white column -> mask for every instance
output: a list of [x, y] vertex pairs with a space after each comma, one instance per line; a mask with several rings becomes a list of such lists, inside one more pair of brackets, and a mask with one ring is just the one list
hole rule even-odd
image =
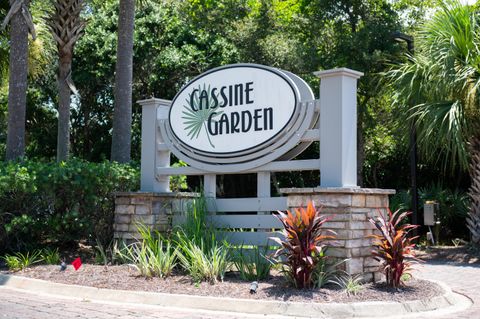
[[315, 72], [314, 74], [320, 78], [320, 163], [321, 187], [357, 187], [357, 81], [364, 73], [344, 68], [330, 70]]
[[170, 180], [169, 176], [164, 176], [156, 177], [156, 167], [170, 167], [170, 151], [166, 150], [158, 151], [157, 147], [159, 143], [163, 143], [163, 139], [158, 128], [159, 121], [168, 120], [168, 112], [172, 101], [154, 98], [145, 100], [137, 101], [142, 107], [141, 158], [141, 191], [152, 192], [170, 192]]

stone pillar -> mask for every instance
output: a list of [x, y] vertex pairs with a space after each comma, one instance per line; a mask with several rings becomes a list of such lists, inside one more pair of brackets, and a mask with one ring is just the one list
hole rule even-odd
[[156, 176], [156, 167], [170, 167], [170, 151], [167, 149], [159, 149], [158, 146], [164, 142], [163, 138], [160, 133], [158, 126], [160, 121], [164, 121], [168, 120], [168, 112], [172, 101], [154, 98], [146, 100], [138, 101], [142, 108], [141, 157], [141, 191], [148, 192], [170, 192], [170, 176]]
[[313, 73], [321, 79], [320, 86], [320, 168], [321, 180], [320, 185], [323, 187], [357, 187], [357, 102], [357, 81], [364, 73], [344, 68], [328, 70]]
[[389, 203], [388, 195], [395, 194], [394, 190], [356, 188], [292, 188], [280, 190], [287, 196], [287, 203], [288, 209], [306, 207], [309, 201], [313, 201], [323, 215], [331, 216], [331, 220], [323, 226], [336, 232], [335, 246], [327, 250], [327, 255], [341, 259], [346, 259], [344, 270], [351, 275], [361, 275], [364, 281], [380, 280], [381, 275], [379, 268], [379, 263], [373, 259], [371, 253], [373, 248], [371, 239], [367, 237], [376, 231], [368, 220], [369, 217], [375, 217], [386, 213]]
[[114, 239], [118, 240], [122, 240], [129, 243], [139, 238], [136, 223], [141, 223], [154, 230], [157, 230], [165, 234], [172, 230], [176, 217], [182, 216], [194, 199], [200, 195], [196, 193], [174, 193], [170, 192], [164, 193], [140, 192], [115, 193]]

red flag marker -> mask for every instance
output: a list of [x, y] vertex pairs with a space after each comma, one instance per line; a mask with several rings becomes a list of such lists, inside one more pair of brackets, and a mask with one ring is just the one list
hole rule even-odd
[[72, 262], [72, 266], [73, 266], [75, 270], [77, 270], [82, 266], [82, 262], [79, 256], [77, 259], [76, 259]]

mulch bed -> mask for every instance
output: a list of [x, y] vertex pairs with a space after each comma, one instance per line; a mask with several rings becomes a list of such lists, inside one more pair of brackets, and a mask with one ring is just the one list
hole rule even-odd
[[431, 282], [417, 279], [407, 281], [406, 286], [397, 291], [386, 286], [382, 283], [374, 283], [364, 284], [362, 290], [356, 295], [348, 295], [334, 284], [321, 289], [299, 290], [289, 286], [281, 275], [275, 273], [266, 281], [261, 281], [256, 294], [249, 294], [250, 283], [240, 279], [237, 273], [229, 272], [223, 282], [212, 284], [204, 282], [197, 284], [191, 281], [190, 277], [180, 274], [176, 274], [166, 279], [155, 278], [147, 279], [140, 277], [135, 269], [128, 265], [110, 266], [103, 266], [88, 264], [84, 264], [77, 272], [70, 265], [65, 272], [59, 271], [59, 266], [38, 265], [16, 273], [16, 275], [46, 280], [61, 283], [104, 288], [195, 295], [264, 300], [276, 300], [304, 302], [316, 302], [320, 303], [331, 302], [385, 301], [402, 301], [419, 299], [426, 300], [443, 293], [443, 288]]

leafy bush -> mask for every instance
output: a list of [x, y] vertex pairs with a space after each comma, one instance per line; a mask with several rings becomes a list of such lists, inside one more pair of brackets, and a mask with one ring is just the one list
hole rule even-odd
[[18, 257], [18, 256], [7, 255], [4, 257], [3, 258], [9, 270], [13, 272], [18, 271], [22, 269], [20, 262], [20, 260]]
[[440, 221], [441, 233], [441, 238], [446, 239], [451, 239], [459, 237], [464, 239], [468, 239], [470, 234], [466, 225], [466, 218], [468, 214], [470, 203], [468, 195], [464, 192], [457, 190], [452, 190], [444, 188], [441, 185], [437, 184], [428, 187], [419, 189], [420, 206], [423, 210], [423, 203], [432, 200], [439, 202], [439, 208], [438, 217]]
[[[188, 189], [187, 179], [186, 175], [174, 175], [170, 177], [170, 190], [173, 192], [177, 192]], [[184, 167], [189, 166], [184, 162], [180, 160], [172, 165], [170, 166], [174, 167]]]
[[281, 247], [275, 253], [274, 258], [284, 257], [277, 261], [285, 266], [283, 270], [288, 279], [292, 281], [297, 288], [311, 288], [314, 282], [313, 276], [319, 260], [324, 257], [323, 251], [327, 246], [327, 240], [334, 238], [334, 231], [322, 229], [322, 225], [329, 220], [324, 216], [320, 215], [320, 212], [315, 209], [313, 202], [309, 202], [306, 209], [302, 208], [296, 209], [293, 214], [287, 210], [286, 213], [279, 212], [278, 218], [283, 225], [284, 229], [282, 232], [284, 238], [272, 237], [271, 239], [278, 243]]
[[[439, 184], [434, 184], [427, 187], [419, 189], [419, 211], [422, 215], [423, 206], [426, 201], [435, 201], [439, 203], [439, 209], [437, 217], [440, 221], [441, 232], [440, 239], [451, 239], [458, 238], [469, 239], [469, 232], [466, 223], [470, 202], [468, 195], [464, 192], [457, 190], [453, 190], [443, 187]], [[390, 210], [395, 211], [399, 210], [404, 211], [411, 210], [411, 196], [409, 191], [401, 190], [391, 198], [390, 205]], [[423, 219], [419, 221], [423, 224]]]
[[381, 233], [368, 236], [375, 240], [373, 244], [376, 250], [372, 252], [375, 260], [382, 262], [383, 271], [386, 277], [386, 281], [388, 285], [394, 288], [398, 288], [402, 282], [402, 276], [409, 273], [410, 264], [405, 258], [415, 258], [413, 250], [415, 244], [411, 243], [418, 237], [407, 237], [410, 231], [418, 227], [418, 225], [407, 224], [406, 219], [411, 212], [405, 212], [397, 211], [393, 213], [388, 209], [388, 219], [381, 214], [377, 219], [369, 218], [369, 220]]
[[40, 250], [36, 250], [32, 252], [21, 253], [19, 252], [14, 255], [7, 255], [3, 258], [6, 263], [8, 268], [12, 271], [17, 271], [22, 270], [34, 264], [38, 263], [42, 261], [41, 252]]
[[266, 257], [268, 250], [268, 246], [264, 246], [263, 251], [257, 246], [255, 246], [247, 252], [242, 245], [238, 250], [234, 258], [234, 264], [237, 269], [240, 273], [241, 279], [249, 281], [257, 281], [267, 279], [269, 275], [272, 264]]
[[139, 183], [139, 171], [137, 167], [129, 165], [108, 162], [98, 163], [91, 163], [77, 159], [72, 159], [67, 162], [57, 163], [51, 163], [28, 160], [21, 162], [0, 163], [0, 225], [0, 246], [6, 250], [19, 251], [32, 249], [47, 241], [51, 243], [65, 244], [82, 239], [88, 239], [93, 243], [97, 237], [103, 244], [109, 243], [113, 236], [113, 216], [114, 208], [113, 193], [119, 191], [126, 191], [138, 189]]

